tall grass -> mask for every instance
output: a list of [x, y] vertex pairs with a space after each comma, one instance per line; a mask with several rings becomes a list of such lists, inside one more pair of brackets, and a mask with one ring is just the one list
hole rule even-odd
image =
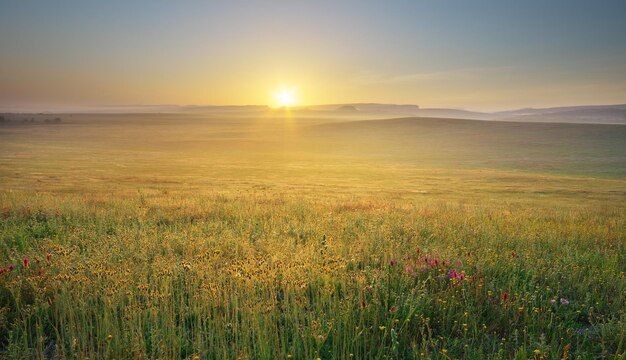
[[8, 267], [0, 277], [0, 355], [7, 358], [313, 359], [528, 358], [618, 358], [626, 353], [626, 220], [622, 199], [577, 204], [542, 201], [506, 201], [486, 196], [465, 202], [364, 196], [329, 197], [230, 192], [189, 195], [149, 189], [129, 196], [53, 194], [30, 197], [20, 192], [2, 192], [0, 267]]

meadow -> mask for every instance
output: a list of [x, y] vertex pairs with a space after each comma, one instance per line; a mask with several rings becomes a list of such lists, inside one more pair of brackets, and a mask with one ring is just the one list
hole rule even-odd
[[444, 119], [360, 119], [337, 116], [326, 117], [277, 111], [263, 114], [68, 114], [58, 123], [22, 123], [0, 124], [0, 358], [37, 359], [558, 359], [626, 358], [626, 125], [541, 124]]

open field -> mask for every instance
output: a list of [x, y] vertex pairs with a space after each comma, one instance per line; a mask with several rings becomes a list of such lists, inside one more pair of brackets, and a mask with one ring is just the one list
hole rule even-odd
[[16, 123], [0, 125], [0, 268], [8, 268], [0, 277], [0, 358], [375, 359], [449, 358], [518, 359], [605, 358], [624, 358], [626, 344], [626, 125], [604, 125], [499, 122], [420, 118], [361, 120], [295, 116], [276, 111], [262, 115], [226, 116], [196, 114], [62, 115], [62, 124]]

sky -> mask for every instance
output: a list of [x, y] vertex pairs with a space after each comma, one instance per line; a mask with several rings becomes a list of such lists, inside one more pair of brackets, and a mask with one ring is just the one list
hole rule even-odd
[[444, 107], [488, 111], [530, 107], [626, 103], [626, 0], [530, 0], [418, 1], [328, 0], [306, 1], [283, 0], [173, 1], [0, 0], [0, 109], [61, 109], [121, 105], [222, 105], [275, 104], [280, 89], [288, 89], [299, 105], [365, 102], [416, 104], [425, 107]]

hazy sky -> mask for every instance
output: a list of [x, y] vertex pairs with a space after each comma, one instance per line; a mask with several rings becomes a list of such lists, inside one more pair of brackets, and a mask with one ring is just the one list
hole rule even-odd
[[272, 104], [274, 92], [282, 86], [295, 88], [301, 104], [356, 102], [414, 103], [425, 107], [452, 107], [481, 110], [583, 104], [626, 103], [626, 1], [579, 0], [407, 1], [326, 0], [308, 1], [283, 0], [233, 1], [52, 1], [0, 0], [0, 109], [39, 108], [135, 104]]

